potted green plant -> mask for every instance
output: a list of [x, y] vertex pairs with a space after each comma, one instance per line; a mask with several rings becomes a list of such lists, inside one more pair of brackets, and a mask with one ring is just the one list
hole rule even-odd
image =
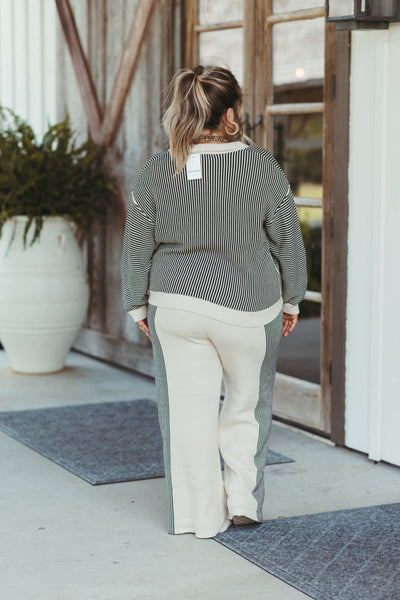
[[104, 148], [89, 140], [78, 146], [68, 116], [59, 123], [50, 126], [39, 141], [30, 125], [10, 110], [0, 107], [0, 340], [9, 356], [12, 368], [20, 372], [43, 373], [53, 372], [63, 368], [66, 356], [85, 317], [89, 296], [86, 273], [80, 249], [71, 228], [72, 222], [85, 234], [92, 219], [105, 222], [114, 186], [104, 162]]

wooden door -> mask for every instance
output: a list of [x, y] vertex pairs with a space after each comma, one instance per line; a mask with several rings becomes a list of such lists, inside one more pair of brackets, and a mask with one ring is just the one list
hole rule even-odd
[[[289, 343], [296, 341], [295, 335], [303, 332], [303, 341], [300, 337], [294, 350], [306, 353], [306, 361], [301, 365], [300, 376], [294, 377], [289, 373], [278, 376], [275, 409], [281, 416], [322, 432], [329, 434], [331, 429], [331, 283], [330, 270], [331, 232], [331, 168], [333, 136], [332, 121], [332, 79], [335, 37], [335, 28], [325, 22], [325, 8], [318, 5], [318, 0], [304, 0], [297, 2], [268, 0], [265, 4], [265, 43], [264, 136], [264, 144], [277, 158], [287, 173], [293, 188], [307, 251], [309, 281], [305, 299], [300, 308], [306, 320], [300, 322]], [[316, 334], [319, 335], [319, 382], [307, 364], [315, 354], [317, 343]], [[314, 345], [314, 354], [309, 348]]]
[[[293, 342], [294, 357], [290, 360], [280, 357], [274, 395], [274, 416], [329, 436], [331, 431], [332, 352], [332, 257], [333, 221], [332, 205], [334, 76], [336, 28], [325, 21], [325, 9], [321, 0], [241, 0], [214, 3], [207, 0], [187, 0], [186, 5], [186, 23], [185, 66], [212, 60], [230, 66], [244, 89], [244, 107], [247, 132], [256, 144], [266, 146], [279, 161], [287, 173], [293, 189], [307, 247], [309, 267], [309, 288], [300, 307], [301, 316], [297, 328], [281, 345], [281, 349]], [[313, 375], [303, 358], [308, 351], [316, 364]], [[313, 336], [307, 343], [307, 325], [313, 318]]]

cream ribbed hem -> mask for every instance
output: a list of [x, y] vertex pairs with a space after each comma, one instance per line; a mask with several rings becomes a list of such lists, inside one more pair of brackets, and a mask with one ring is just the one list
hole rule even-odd
[[283, 312], [293, 315], [299, 314], [299, 305], [297, 304], [294, 305], [289, 303], [283, 303]]
[[263, 325], [272, 321], [279, 313], [282, 307], [283, 301], [281, 298], [269, 308], [259, 311], [251, 312], [238, 310], [225, 307], [206, 300], [184, 295], [149, 290], [149, 304], [199, 313], [224, 322], [245, 327], [255, 327]]
[[130, 316], [132, 317], [135, 322], [146, 319], [147, 315], [147, 305], [144, 305], [136, 309], [132, 309], [131, 311], [128, 311]]
[[247, 145], [239, 141], [231, 141], [233, 142], [219, 143], [203, 143], [195, 144], [191, 146], [190, 153], [207, 153], [211, 152], [216, 153], [224, 153], [243, 149], [248, 147]]

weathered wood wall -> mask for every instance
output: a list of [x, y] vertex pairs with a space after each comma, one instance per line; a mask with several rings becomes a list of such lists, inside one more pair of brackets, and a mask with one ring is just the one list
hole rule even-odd
[[[119, 130], [114, 143], [119, 174], [123, 183], [127, 204], [132, 183], [149, 156], [158, 150], [168, 148], [168, 142], [161, 126], [162, 108], [166, 87], [172, 76], [183, 64], [182, 45], [183, 0], [156, 0], [129, 91]], [[106, 228], [102, 230], [97, 226], [93, 227], [90, 241], [84, 243], [84, 253], [87, 261], [91, 292], [90, 305], [86, 322], [75, 343], [75, 348], [96, 357], [128, 367], [149, 375], [153, 375], [151, 344], [125, 312], [121, 301], [120, 266], [122, 240], [117, 215], [111, 214]], [[101, 108], [103, 112], [109, 98], [138, 0], [70, 0], [83, 47], [89, 63]], [[62, 117], [67, 109], [81, 140], [88, 136], [88, 124], [76, 78], [62, 32], [59, 27], [58, 70], [58, 117]]]

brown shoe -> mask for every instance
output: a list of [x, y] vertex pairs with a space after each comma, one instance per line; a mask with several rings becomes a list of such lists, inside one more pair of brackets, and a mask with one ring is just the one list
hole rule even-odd
[[236, 515], [232, 518], [234, 525], [247, 525], [259, 523], [256, 521], [246, 516], [242, 515]]

